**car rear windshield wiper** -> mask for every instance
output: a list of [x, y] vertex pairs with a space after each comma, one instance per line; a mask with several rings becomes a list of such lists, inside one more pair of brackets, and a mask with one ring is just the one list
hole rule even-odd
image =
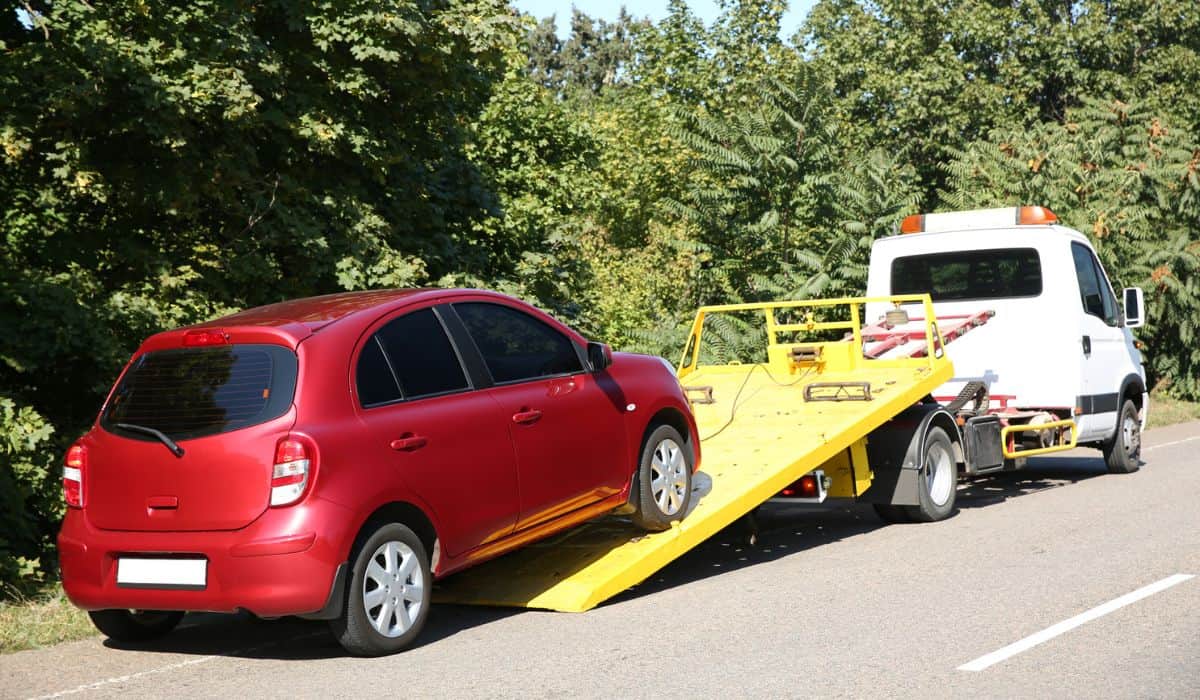
[[164, 444], [176, 457], [181, 458], [184, 454], [184, 449], [181, 447], [165, 434], [157, 429], [139, 425], [127, 423], [113, 423], [115, 427], [132, 432], [142, 433], [154, 437]]

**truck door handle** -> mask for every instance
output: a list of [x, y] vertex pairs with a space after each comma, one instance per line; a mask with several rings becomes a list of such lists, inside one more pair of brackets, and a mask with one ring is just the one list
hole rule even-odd
[[533, 409], [531, 410], [523, 410], [516, 413], [512, 416], [513, 422], [520, 424], [531, 424], [536, 422], [542, 417], [542, 410]]
[[399, 451], [412, 451], [426, 446], [428, 442], [427, 438], [423, 436], [409, 434], [404, 437], [391, 441], [390, 445], [391, 449]]
[[1085, 356], [1090, 356], [1092, 349], [1091, 340], [1089, 335], [1083, 335], [1082, 338], [1082, 344], [1083, 352]]

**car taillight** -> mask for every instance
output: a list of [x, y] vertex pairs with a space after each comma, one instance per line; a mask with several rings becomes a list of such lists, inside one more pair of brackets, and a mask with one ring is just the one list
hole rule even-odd
[[77, 443], [72, 445], [68, 450], [64, 459], [63, 478], [63, 485], [64, 499], [69, 507], [82, 508], [84, 504], [83, 485], [83, 479], [86, 471], [87, 453], [85, 446]]
[[310, 474], [311, 460], [308, 448], [304, 443], [293, 438], [283, 438], [277, 444], [272, 475], [270, 504], [272, 507], [289, 505], [298, 501], [306, 489]]

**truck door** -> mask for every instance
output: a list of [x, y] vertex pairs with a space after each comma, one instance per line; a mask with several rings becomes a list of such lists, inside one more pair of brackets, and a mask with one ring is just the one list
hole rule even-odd
[[1079, 350], [1082, 358], [1082, 373], [1080, 394], [1076, 401], [1076, 410], [1082, 409], [1082, 414], [1076, 416], [1080, 442], [1109, 438], [1116, 424], [1120, 386], [1125, 374], [1127, 352], [1117, 302], [1103, 270], [1093, 252], [1082, 243], [1072, 242], [1071, 247], [1083, 313], [1080, 318]]

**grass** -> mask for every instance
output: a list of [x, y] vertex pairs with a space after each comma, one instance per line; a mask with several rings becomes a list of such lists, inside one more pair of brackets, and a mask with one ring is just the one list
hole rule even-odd
[[87, 615], [69, 602], [59, 586], [55, 585], [51, 590], [33, 597], [9, 601], [0, 601], [0, 654], [54, 645], [63, 642], [86, 638], [97, 634]]
[[1160, 427], [1190, 421], [1200, 420], [1200, 403], [1184, 401], [1168, 397], [1159, 393], [1151, 394], [1148, 425], [1149, 428]]

